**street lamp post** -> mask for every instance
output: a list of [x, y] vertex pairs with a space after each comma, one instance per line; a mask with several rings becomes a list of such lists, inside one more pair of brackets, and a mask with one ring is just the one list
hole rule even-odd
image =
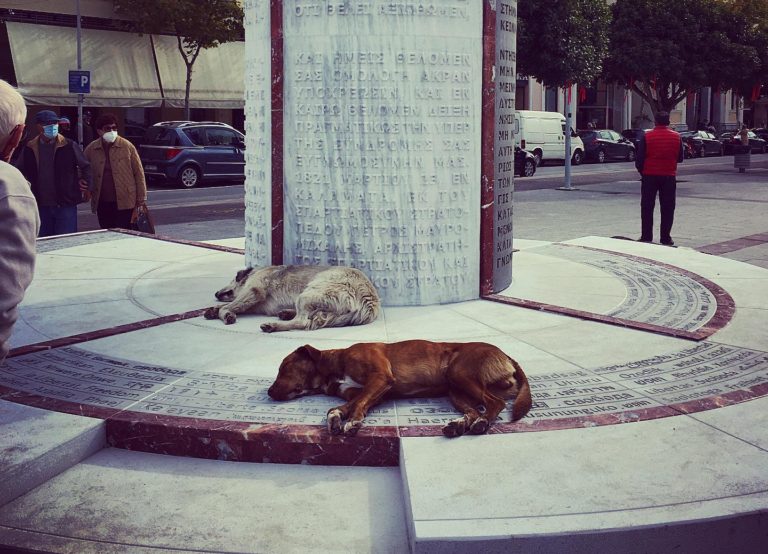
[[[81, 27], [80, 4], [80, 0], [76, 0], [76, 32], [77, 54], [77, 69], [79, 72], [82, 68], [81, 43]], [[83, 141], [83, 126], [82, 122], [83, 116], [83, 112], [84, 94], [80, 93], [77, 96], [78, 115], [77, 128], [77, 139], [79, 144], [82, 145]]]
[[[564, 88], [565, 117], [566, 117], [564, 134], [565, 138], [564, 169], [564, 186], [558, 188], [558, 190], [573, 191], [577, 189], [572, 186], [571, 171], [571, 137], [572, 116], [571, 107], [571, 93], [570, 88]], [[567, 85], [567, 87], [571, 87], [573, 85]]]

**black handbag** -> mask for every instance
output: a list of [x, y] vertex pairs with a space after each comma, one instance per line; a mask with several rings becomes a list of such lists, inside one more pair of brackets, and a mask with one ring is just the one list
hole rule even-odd
[[152, 216], [146, 204], [140, 204], [134, 211], [131, 222], [131, 229], [144, 233], [151, 234], [155, 234], [155, 228]]

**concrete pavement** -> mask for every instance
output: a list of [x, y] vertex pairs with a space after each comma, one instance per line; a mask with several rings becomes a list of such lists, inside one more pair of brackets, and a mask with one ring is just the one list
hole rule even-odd
[[[711, 245], [732, 241], [768, 232], [768, 156], [754, 155], [753, 168], [743, 175], [733, 168], [732, 157], [687, 160], [686, 175], [681, 176], [678, 183], [676, 215], [672, 235], [677, 245], [702, 250]], [[559, 241], [582, 235], [640, 237], [640, 183], [634, 175], [630, 180], [579, 186], [581, 190], [570, 192], [549, 189], [515, 192], [515, 236], [542, 240]], [[768, 268], [768, 248], [766, 240], [745, 241], [743, 245], [733, 243], [732, 248], [719, 254], [725, 257]]]

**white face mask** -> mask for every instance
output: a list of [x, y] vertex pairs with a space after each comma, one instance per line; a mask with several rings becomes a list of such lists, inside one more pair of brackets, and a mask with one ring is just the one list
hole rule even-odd
[[102, 137], [104, 141], [108, 142], [109, 143], [113, 143], [116, 139], [118, 135], [117, 131], [110, 131], [103, 133]]

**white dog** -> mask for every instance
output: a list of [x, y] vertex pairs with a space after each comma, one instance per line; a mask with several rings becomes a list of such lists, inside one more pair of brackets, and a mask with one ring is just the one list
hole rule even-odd
[[357, 269], [345, 267], [280, 265], [240, 270], [230, 284], [215, 293], [216, 299], [228, 303], [208, 308], [203, 315], [207, 319], [220, 319], [226, 324], [235, 323], [238, 313], [252, 313], [278, 316], [283, 322], [266, 323], [261, 325], [262, 332], [270, 332], [305, 329], [312, 330], [327, 327], [367, 324], [375, 320], [380, 312], [380, 300], [375, 288], [366, 275]]

